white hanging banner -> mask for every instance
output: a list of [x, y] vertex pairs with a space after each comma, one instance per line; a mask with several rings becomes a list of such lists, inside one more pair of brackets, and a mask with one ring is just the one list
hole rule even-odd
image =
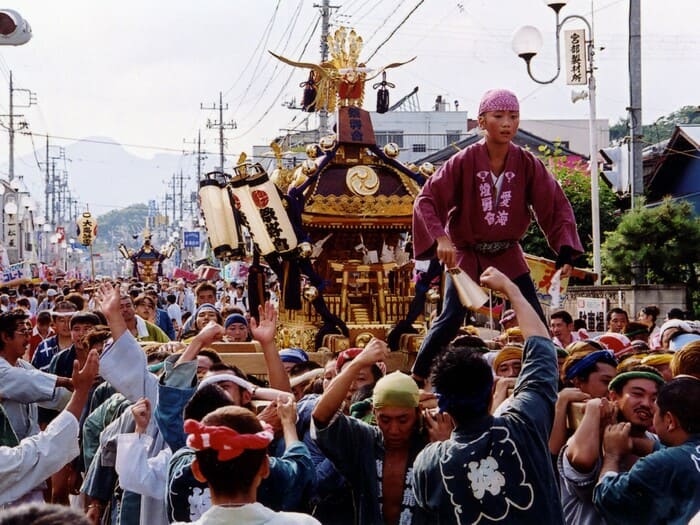
[[568, 30], [564, 31], [565, 54], [566, 68], [566, 77], [568, 85], [587, 85], [587, 47], [585, 33], [585, 29], [577, 29], [575, 30]]

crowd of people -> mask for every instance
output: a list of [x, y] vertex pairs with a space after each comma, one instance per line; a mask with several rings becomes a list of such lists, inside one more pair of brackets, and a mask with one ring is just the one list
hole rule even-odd
[[[572, 210], [561, 188], [538, 158], [511, 144], [519, 123], [518, 98], [506, 90], [487, 91], [478, 112], [486, 140], [458, 153], [427, 181], [414, 206], [415, 257], [437, 258], [448, 270], [442, 312], [430, 327], [411, 371], [387, 370], [390, 354], [387, 343], [374, 337], [362, 348], [349, 348], [318, 364], [301, 348], [276, 348], [277, 318], [274, 287], [256, 312], [249, 312], [244, 284], [202, 281], [193, 287], [182, 281], [147, 284], [121, 279], [26, 286], [0, 298], [0, 524], [62, 523], [166, 525], [170, 523], [341, 524], [526, 523], [547, 524], [700, 523], [700, 329], [674, 312], [658, 327], [659, 307], [645, 306], [633, 322], [621, 308], [609, 309], [605, 334], [589, 334], [564, 310], [545, 317], [518, 243], [534, 213], [557, 257], [558, 275], [566, 278], [581, 247]], [[502, 334], [487, 340], [461, 326], [467, 308], [449, 274], [460, 271], [506, 297], [512, 308], [502, 315]], [[214, 348], [217, 341], [257, 342], [266, 365], [265, 381], [229, 363]]]
[[[674, 310], [660, 323], [658, 306], [645, 306], [633, 322], [619, 307], [609, 310], [607, 331], [592, 338], [564, 310], [550, 313], [548, 328], [515, 283], [492, 267], [479, 276], [482, 284], [507, 296], [512, 308], [502, 314], [500, 336], [483, 340], [472, 327], [464, 327], [433, 361], [430, 374], [421, 387], [410, 373], [387, 371], [388, 346], [375, 338], [363, 348], [350, 348], [322, 363], [314, 363], [301, 348], [276, 348], [277, 312], [271, 300], [252, 317], [245, 307], [243, 287], [205, 280], [197, 284], [164, 281], [156, 285], [118, 279], [94, 283], [69, 282], [23, 286], [4, 300], [0, 325], [0, 523], [31, 523], [16, 516], [52, 515], [55, 523], [390, 523], [394, 524], [503, 522], [514, 523], [687, 523], [700, 509], [700, 334]], [[253, 340], [260, 344], [268, 372], [263, 380], [225, 363], [212, 346], [217, 341], [245, 342]]]

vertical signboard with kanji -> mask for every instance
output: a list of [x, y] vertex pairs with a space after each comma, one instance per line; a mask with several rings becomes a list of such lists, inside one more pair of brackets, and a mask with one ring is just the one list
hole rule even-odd
[[585, 36], [585, 30], [581, 29], [564, 31], [565, 52], [567, 83], [569, 85], [583, 85], [587, 84], [587, 48]]
[[586, 329], [589, 333], [598, 332], [605, 332], [606, 328], [606, 322], [605, 322], [607, 307], [607, 302], [605, 298], [596, 298], [578, 297], [576, 301], [577, 307], [577, 318], [584, 320], [586, 324]]

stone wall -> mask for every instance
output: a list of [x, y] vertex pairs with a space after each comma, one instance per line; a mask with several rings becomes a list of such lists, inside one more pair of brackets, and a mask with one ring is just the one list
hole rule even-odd
[[[570, 313], [575, 319], [577, 311], [576, 299], [580, 297], [595, 298], [603, 298], [607, 300], [607, 308], [619, 307], [627, 311], [630, 320], [634, 320], [640, 309], [646, 305], [655, 304], [659, 307], [660, 313], [657, 324], [661, 322], [671, 308], [687, 309], [686, 301], [687, 293], [685, 285], [604, 285], [600, 286], [573, 286], [568, 289], [566, 298], [561, 307]], [[545, 307], [545, 312], [547, 316], [552, 310]]]

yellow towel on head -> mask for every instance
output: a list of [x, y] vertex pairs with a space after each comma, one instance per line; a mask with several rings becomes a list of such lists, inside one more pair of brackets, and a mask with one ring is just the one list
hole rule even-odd
[[415, 381], [409, 376], [399, 371], [396, 371], [380, 379], [375, 385], [373, 395], [373, 406], [378, 409], [385, 407], [416, 408], [419, 406], [419, 390]]
[[647, 356], [642, 359], [641, 364], [651, 366], [669, 365], [674, 355], [667, 353], [662, 353], [660, 354], [652, 354]]

